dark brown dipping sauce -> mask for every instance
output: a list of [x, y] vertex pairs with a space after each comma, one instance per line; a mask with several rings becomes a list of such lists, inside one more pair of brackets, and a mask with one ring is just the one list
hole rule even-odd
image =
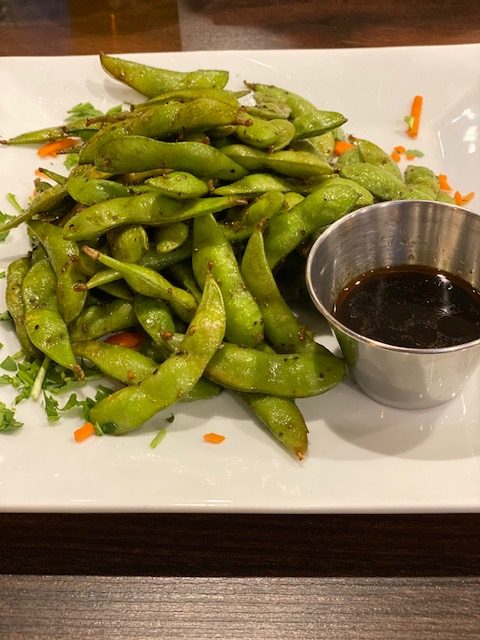
[[356, 277], [343, 288], [338, 297], [333, 312], [334, 317], [341, 323], [355, 332], [369, 338], [391, 345], [410, 348], [438, 348], [454, 346], [480, 338], [480, 292], [462, 279], [449, 273], [421, 266], [406, 265], [373, 270]]

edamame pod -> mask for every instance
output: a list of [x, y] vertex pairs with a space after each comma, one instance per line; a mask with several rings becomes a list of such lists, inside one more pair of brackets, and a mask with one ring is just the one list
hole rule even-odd
[[240, 195], [246, 197], [255, 197], [260, 194], [270, 191], [290, 192], [293, 191], [303, 194], [309, 193], [319, 185], [318, 181], [313, 181], [303, 180], [275, 175], [268, 173], [252, 173], [237, 181], [215, 188], [212, 194], [219, 195]]
[[296, 128], [290, 121], [283, 119], [276, 119], [264, 120], [260, 118], [252, 118], [248, 126], [245, 125], [237, 126], [234, 131], [234, 136], [243, 143], [254, 147], [260, 149], [268, 150], [270, 152], [277, 151], [288, 146], [296, 134]]
[[293, 400], [289, 398], [260, 394], [236, 392], [238, 396], [246, 403], [254, 414], [266, 427], [269, 431], [286, 449], [290, 451], [299, 459], [303, 459], [308, 447], [308, 429], [301, 411]]
[[245, 145], [237, 144], [222, 146], [222, 153], [237, 164], [243, 166], [245, 171], [251, 171], [258, 172], [269, 170], [279, 174], [303, 179], [327, 175], [333, 173], [333, 169], [327, 161], [315, 154], [302, 151], [286, 150], [267, 153], [261, 150]]
[[300, 116], [317, 111], [317, 107], [304, 97], [295, 93], [273, 85], [258, 83], [245, 82], [246, 86], [253, 91], [257, 101], [264, 101], [268, 100], [288, 105], [290, 112], [290, 117], [293, 119]]
[[182, 171], [173, 171], [164, 175], [146, 179], [145, 184], [155, 188], [159, 192], [172, 198], [182, 200], [202, 197], [209, 194], [209, 186], [207, 181], [199, 179], [194, 175], [190, 173]]
[[90, 420], [116, 435], [137, 429], [158, 412], [182, 399], [194, 386], [202, 376], [205, 367], [219, 347], [225, 333], [225, 312], [221, 291], [210, 274], [206, 279], [202, 300], [181, 344], [179, 349], [158, 366], [157, 370], [138, 385], [124, 388], [108, 396], [90, 410]]
[[397, 164], [381, 147], [370, 141], [362, 139], [355, 139], [355, 143], [360, 153], [360, 157], [362, 161], [377, 166], [382, 167], [398, 179], [403, 180], [402, 172]]
[[75, 201], [88, 206], [113, 198], [130, 196], [130, 190], [120, 183], [110, 180], [77, 176], [70, 176], [67, 180], [66, 187], [69, 194]]
[[210, 360], [205, 370], [205, 377], [223, 386], [237, 390], [291, 398], [309, 397], [321, 394], [339, 383], [345, 377], [345, 366], [343, 360], [323, 350], [294, 354], [276, 354], [266, 353], [256, 349], [240, 347], [230, 343], [223, 343], [222, 347]]
[[72, 371], [78, 379], [83, 379], [84, 373], [81, 367], [77, 363], [72, 350], [67, 327], [58, 309], [56, 294], [56, 278], [48, 259], [44, 258], [32, 264], [23, 281], [22, 288], [22, 294], [25, 311], [25, 327], [30, 340], [36, 348], [56, 363]]
[[126, 224], [137, 224], [154, 226], [169, 224], [209, 213], [215, 213], [247, 202], [239, 196], [230, 196], [205, 198], [183, 201], [177, 201], [157, 193], [145, 193], [125, 198], [117, 198], [85, 208], [72, 216], [65, 226], [65, 238], [72, 240], [79, 240], [95, 238], [107, 231]]
[[228, 81], [229, 75], [227, 71], [221, 70], [198, 70], [186, 72], [167, 70], [104, 54], [100, 54], [100, 61], [105, 71], [116, 79], [131, 87], [146, 96], [151, 98], [167, 91], [192, 88], [216, 88], [223, 89]]
[[245, 207], [239, 219], [230, 223], [228, 222], [218, 223], [228, 241], [232, 244], [244, 240], [248, 239], [258, 224], [265, 224], [285, 210], [283, 193], [277, 191], [268, 191], [261, 195], [255, 200]]
[[359, 198], [358, 193], [348, 185], [338, 184], [335, 179], [327, 182], [305, 198], [290, 210], [277, 216], [271, 221], [265, 234], [265, 250], [270, 268], [273, 269], [277, 265], [303, 241], [318, 228], [325, 226], [353, 210]]
[[301, 324], [282, 296], [268, 263], [264, 247], [262, 230], [258, 226], [249, 238], [241, 263], [241, 272], [245, 281], [261, 310], [264, 321], [265, 337], [278, 353], [298, 353], [309, 350], [315, 350], [317, 345], [314, 340], [312, 331], [305, 325]]
[[215, 219], [212, 215], [206, 215], [195, 219], [193, 229], [193, 242], [192, 267], [197, 281], [202, 289], [210, 270], [219, 285], [224, 300], [226, 319], [226, 327], [225, 334], [227, 339], [240, 345], [255, 347], [263, 340], [263, 321], [260, 309], [243, 281], [235, 255], [232, 248]]
[[197, 308], [197, 304], [192, 295], [184, 290], [174, 286], [160, 274], [153, 270], [137, 264], [128, 263], [117, 260], [88, 246], [82, 246], [83, 251], [102, 264], [119, 272], [131, 288], [136, 292], [154, 298], [159, 298], [166, 301], [173, 306], [176, 312], [183, 319], [189, 321], [193, 316]]
[[79, 341], [100, 338], [109, 334], [136, 326], [138, 322], [131, 302], [115, 298], [112, 302], [100, 305], [91, 305], [85, 308], [69, 327], [70, 336], [72, 341]]
[[439, 192], [439, 182], [435, 173], [427, 167], [415, 165], [410, 165], [406, 167], [404, 175], [406, 184], [424, 193], [433, 199], [437, 199]]
[[7, 269], [6, 280], [6, 289], [5, 296], [7, 309], [13, 321], [17, 337], [24, 352], [27, 357], [34, 358], [40, 354], [29, 338], [25, 325], [25, 307], [22, 295], [22, 287], [24, 279], [30, 268], [31, 264], [30, 258], [26, 257], [21, 257], [10, 263]]
[[228, 125], [239, 125], [248, 126], [252, 120], [240, 105], [232, 105], [225, 102], [205, 98], [201, 98], [187, 103], [176, 102], [154, 105], [136, 112], [131, 112], [130, 116], [126, 118], [103, 127], [82, 146], [79, 155], [79, 163], [93, 163], [101, 147], [107, 143], [126, 136], [134, 135], [160, 139], [167, 139], [184, 132], [204, 131], [213, 128]]
[[67, 325], [79, 315], [85, 303], [86, 295], [86, 290], [78, 286], [87, 282], [87, 278], [79, 266], [79, 250], [76, 242], [64, 238], [64, 229], [44, 221], [32, 221], [29, 225], [32, 232], [38, 239], [46, 251], [56, 277], [56, 296], [59, 310], [64, 320]]
[[183, 245], [188, 240], [190, 233], [189, 223], [180, 221], [156, 228], [154, 236], [155, 250], [159, 253], [167, 253], [176, 249]]
[[415, 199], [424, 200], [432, 200], [433, 198], [422, 192], [406, 184], [401, 180], [392, 175], [389, 171], [382, 167], [366, 163], [354, 163], [346, 166], [341, 169], [340, 174], [343, 177], [358, 183], [372, 193], [377, 199], [382, 201]]
[[329, 111], [316, 110], [298, 116], [293, 119], [293, 123], [295, 130], [295, 139], [303, 139], [321, 135], [338, 128], [348, 120], [341, 113]]
[[128, 262], [135, 263], [140, 261], [150, 246], [147, 233], [144, 227], [138, 224], [127, 225], [110, 230], [106, 234], [112, 257], [124, 262]]
[[240, 165], [216, 148], [203, 143], [190, 141], [182, 142], [165, 142], [142, 136], [135, 136], [131, 135], [111, 141], [101, 147], [95, 159], [95, 165], [99, 170], [120, 174], [157, 169], [169, 169], [189, 172], [201, 178], [218, 179], [229, 181], [233, 181], [246, 175], [247, 171]]

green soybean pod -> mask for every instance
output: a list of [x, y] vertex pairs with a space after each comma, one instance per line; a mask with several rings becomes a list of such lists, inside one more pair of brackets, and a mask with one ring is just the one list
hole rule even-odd
[[172, 314], [172, 310], [166, 302], [146, 296], [140, 294], [136, 294], [133, 303], [133, 308], [139, 323], [144, 330], [161, 349], [164, 358], [172, 351], [169, 341], [170, 337], [176, 332], [176, 324]]
[[213, 215], [206, 215], [195, 219], [193, 229], [193, 243], [192, 264], [194, 273], [199, 286], [203, 288], [208, 274], [210, 271], [218, 283], [224, 300], [226, 316], [226, 329], [225, 334], [227, 339], [240, 345], [255, 346], [263, 340], [263, 321], [261, 312], [253, 297], [244, 283], [233, 249], [220, 228]]
[[451, 195], [444, 191], [440, 190], [437, 195], [436, 200], [436, 201], [443, 202], [450, 204], [455, 204], [455, 200]]
[[198, 285], [194, 275], [191, 260], [187, 260], [171, 265], [168, 269], [168, 273], [173, 279], [180, 286], [191, 294], [197, 302], [200, 302], [202, 293]]
[[293, 453], [299, 460], [303, 459], [308, 447], [308, 430], [303, 415], [293, 399], [262, 394], [237, 392], [238, 396], [247, 404], [253, 413], [265, 426], [268, 430], [285, 448]]
[[425, 193], [433, 199], [437, 199], [439, 192], [439, 182], [435, 173], [427, 167], [415, 165], [410, 165], [405, 168], [404, 176], [406, 184]]
[[223, 386], [239, 391], [259, 393], [290, 398], [310, 397], [318, 395], [336, 386], [345, 377], [345, 366], [343, 360], [321, 349], [310, 352], [287, 354], [268, 353], [255, 349], [242, 347], [225, 341], [220, 350], [214, 354], [205, 369], [205, 377]]
[[78, 286], [85, 283], [87, 278], [79, 266], [79, 250], [76, 242], [64, 238], [64, 229], [45, 221], [31, 221], [29, 227], [45, 249], [56, 276], [56, 296], [59, 310], [67, 325], [78, 316], [84, 306], [86, 297], [86, 290]]
[[320, 135], [309, 137], [308, 139], [315, 149], [326, 158], [329, 159], [333, 156], [335, 147], [335, 136], [333, 131], [329, 131], [325, 133]]
[[269, 225], [265, 233], [265, 249], [269, 265], [272, 270], [302, 242], [308, 238], [316, 229], [328, 225], [349, 212], [355, 207], [359, 197], [356, 191], [346, 184], [337, 184], [335, 179], [327, 182], [305, 198], [293, 208], [275, 217]]
[[311, 191], [311, 186], [305, 181], [297, 179], [280, 176], [269, 173], [252, 173], [235, 182], [220, 186], [214, 189], [213, 195], [239, 195], [252, 198], [269, 191], [277, 191], [284, 192], [296, 191], [299, 193], [307, 193]]
[[56, 294], [56, 278], [48, 259], [44, 258], [34, 263], [24, 277], [22, 285], [22, 294], [25, 311], [25, 327], [30, 340], [37, 349], [56, 363], [72, 371], [78, 379], [84, 379], [84, 372], [77, 362], [72, 350], [67, 327], [58, 309]]
[[65, 225], [65, 238], [73, 240], [95, 239], [109, 230], [128, 224], [137, 224], [151, 226], [166, 225], [185, 220], [209, 213], [216, 213], [238, 205], [245, 204], [246, 200], [238, 196], [226, 196], [203, 198], [184, 201], [177, 201], [163, 195], [154, 193], [144, 193], [124, 198], [117, 198], [91, 206], [81, 210], [70, 218]]
[[332, 174], [334, 170], [327, 161], [316, 154], [303, 151], [297, 151], [289, 149], [269, 153], [246, 145], [234, 144], [223, 147], [221, 152], [237, 164], [242, 166], [246, 171], [257, 172], [268, 170], [291, 177], [304, 179]]
[[192, 88], [212, 88], [223, 89], [228, 82], [229, 74], [224, 70], [198, 70], [187, 72], [176, 71], [159, 68], [104, 54], [100, 54], [100, 61], [104, 70], [116, 79], [141, 93], [147, 97], [152, 98], [164, 92]]
[[293, 119], [300, 116], [317, 111], [317, 107], [304, 97], [298, 94], [276, 86], [259, 83], [245, 82], [245, 85], [254, 92], [256, 100], [263, 101], [268, 100], [286, 104], [290, 110], [290, 117]]
[[211, 128], [228, 125], [241, 125], [250, 123], [250, 118], [240, 106], [206, 98], [201, 98], [187, 103], [175, 102], [155, 105], [136, 112], [131, 112], [128, 117], [103, 127], [82, 146], [79, 155], [80, 164], [94, 162], [100, 148], [107, 143], [119, 138], [132, 135], [145, 136], [162, 140], [169, 139], [174, 136], [188, 132], [204, 131]]
[[288, 146], [295, 136], [296, 132], [295, 126], [289, 120], [281, 119], [276, 119], [264, 120], [260, 118], [252, 118], [251, 123], [237, 126], [234, 131], [234, 136], [243, 143], [254, 147], [260, 149], [268, 150], [269, 152], [276, 151]]
[[341, 113], [329, 111], [316, 110], [298, 116], [293, 119], [293, 123], [295, 130], [295, 139], [302, 139], [321, 135], [338, 128], [348, 120]]
[[172, 198], [182, 200], [202, 197], [209, 194], [209, 185], [207, 181], [199, 179], [191, 173], [183, 171], [173, 171], [163, 175], [147, 179], [144, 183], [154, 188], [159, 192]]
[[208, 98], [214, 100], [226, 102], [230, 104], [238, 106], [238, 99], [249, 92], [245, 90], [234, 92], [225, 89], [213, 88], [187, 88], [168, 91], [165, 91], [145, 102], [134, 105], [135, 110], [145, 108], [155, 104], [162, 104], [170, 102], [189, 102], [201, 98]]
[[132, 302], [119, 299], [116, 299], [111, 302], [100, 305], [90, 305], [84, 308], [80, 315], [73, 321], [69, 327], [70, 337], [72, 341], [80, 341], [100, 338], [115, 332], [131, 328], [138, 325], [137, 317], [134, 312]]
[[221, 292], [213, 277], [209, 275], [206, 280], [201, 303], [180, 345], [180, 349], [171, 355], [159, 365], [155, 372], [138, 385], [124, 388], [108, 396], [92, 408], [89, 417], [92, 422], [108, 428], [108, 432], [117, 435], [137, 429], [157, 413], [180, 400], [191, 390], [201, 377], [207, 364], [222, 342], [225, 330], [225, 312]]
[[190, 235], [190, 228], [187, 222], [179, 221], [156, 229], [154, 234], [155, 250], [159, 253], [167, 253], [180, 247], [187, 241]]
[[87, 246], [83, 246], [82, 250], [102, 264], [119, 272], [133, 291], [150, 297], [162, 299], [169, 303], [174, 308], [176, 313], [184, 320], [189, 321], [193, 316], [197, 307], [197, 303], [191, 294], [184, 290], [175, 286], [171, 283], [159, 273], [146, 267], [136, 264], [124, 262], [120, 261], [97, 250]]
[[144, 227], [138, 224], [132, 224], [109, 230], [106, 235], [112, 256], [121, 261], [135, 263], [140, 261], [150, 246], [147, 233]]
[[11, 262], [8, 266], [6, 276], [6, 289], [5, 296], [7, 309], [13, 321], [17, 337], [24, 352], [27, 357], [34, 358], [40, 354], [29, 338], [25, 325], [25, 307], [22, 295], [22, 287], [24, 279], [30, 268], [31, 264], [30, 258], [26, 257], [21, 257]]
[[337, 170], [341, 170], [346, 166], [350, 164], [355, 164], [363, 162], [363, 159], [360, 152], [358, 146], [354, 145], [337, 158], [335, 167], [336, 166]]
[[233, 244], [248, 239], [258, 224], [264, 224], [278, 215], [285, 209], [285, 203], [283, 194], [278, 191], [268, 191], [261, 195], [255, 200], [245, 207], [240, 218], [232, 222], [218, 223], [228, 241]]
[[241, 272], [246, 283], [255, 298], [263, 314], [265, 337], [278, 353], [290, 353], [316, 349], [317, 345], [314, 340], [312, 331], [305, 325], [301, 323], [285, 301], [279, 289], [268, 263], [264, 247], [262, 230], [257, 227], [250, 237], [244, 252], [241, 264]]
[[99, 170], [120, 174], [145, 171], [155, 169], [168, 169], [186, 171], [202, 178], [233, 181], [246, 175], [247, 171], [240, 165], [216, 148], [200, 142], [189, 141], [183, 142], [166, 142], [142, 136], [129, 135], [104, 144], [99, 150], [95, 159], [95, 165]]
[[356, 163], [347, 165], [341, 169], [340, 174], [343, 177], [358, 183], [372, 193], [376, 199], [384, 201], [414, 199], [433, 200], [428, 195], [406, 184], [401, 180], [392, 175], [389, 171], [382, 167], [367, 163]]
[[125, 197], [130, 195], [129, 189], [120, 183], [111, 180], [96, 178], [90, 178], [83, 176], [70, 176], [67, 180], [66, 187], [69, 194], [74, 200], [86, 206], [90, 206], [103, 201], [118, 197]]
[[354, 139], [359, 151], [362, 161], [373, 165], [382, 167], [396, 178], [403, 180], [402, 172], [396, 162], [380, 147], [371, 141], [362, 139]]

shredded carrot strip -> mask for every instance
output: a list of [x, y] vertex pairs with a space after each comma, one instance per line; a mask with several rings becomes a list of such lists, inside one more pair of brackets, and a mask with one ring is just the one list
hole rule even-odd
[[406, 153], [406, 151], [405, 147], [401, 145], [396, 145], [393, 149], [390, 155], [393, 160], [398, 163], [401, 159], [401, 156]]
[[409, 160], [414, 160], [417, 156], [415, 154], [409, 153], [407, 151], [406, 155], [406, 159]]
[[461, 206], [462, 205], [469, 203], [475, 196], [475, 192], [470, 192], [464, 196], [458, 191], [456, 191], [454, 195], [454, 199], [456, 204]]
[[95, 435], [95, 429], [92, 423], [86, 421], [81, 427], [77, 428], [74, 432], [74, 438], [77, 443], [83, 442], [86, 439], [94, 435]]
[[355, 146], [351, 143], [343, 140], [336, 140], [334, 148], [334, 154], [338, 156], [342, 155], [344, 153]]
[[206, 442], [213, 444], [218, 444], [222, 443], [225, 439], [225, 436], [219, 434], [213, 433], [204, 434], [203, 439]]
[[439, 174], [438, 176], [439, 186], [440, 190], [447, 191], [452, 191], [452, 188], [449, 183], [447, 175], [443, 174]]
[[416, 95], [413, 100], [410, 115], [411, 120], [408, 128], [407, 133], [410, 137], [415, 138], [418, 136], [420, 126], [420, 122], [423, 106], [423, 96]]
[[51, 142], [46, 143], [39, 148], [37, 152], [39, 156], [43, 157], [48, 156], [56, 156], [59, 152], [67, 149], [71, 147], [76, 145], [78, 141], [76, 139], [67, 137]]
[[125, 331], [120, 333], [115, 334], [107, 338], [105, 341], [110, 344], [117, 345], [129, 348], [137, 348], [143, 344], [144, 340], [144, 336], [136, 332], [130, 331]]

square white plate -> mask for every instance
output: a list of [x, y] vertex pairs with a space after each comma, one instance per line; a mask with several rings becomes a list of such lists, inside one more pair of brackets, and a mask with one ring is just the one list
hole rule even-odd
[[[348, 380], [323, 396], [299, 401], [310, 429], [310, 449], [305, 461], [299, 463], [286, 454], [227, 392], [216, 399], [173, 407], [174, 418], [162, 443], [153, 451], [148, 444], [171, 412], [160, 414], [147, 428], [126, 437], [92, 438], [80, 445], [73, 443], [72, 432], [82, 420], [76, 415], [49, 426], [41, 408], [30, 402], [19, 404], [16, 415], [26, 424], [16, 435], [0, 435], [0, 511], [180, 511], [281, 512], [393, 512], [480, 511], [480, 372], [469, 381], [463, 393], [450, 403], [425, 411], [404, 411], [387, 408], [364, 397]], [[342, 111], [349, 119], [344, 131], [371, 139], [388, 151], [395, 145], [414, 146], [426, 154], [419, 162], [447, 175], [455, 189], [479, 194], [469, 208], [480, 211], [480, 45], [342, 50], [289, 50], [139, 54], [124, 57], [171, 69], [222, 68], [230, 71], [229, 89], [241, 88], [243, 79], [275, 84], [306, 96], [321, 108]], [[102, 110], [123, 100], [140, 100], [139, 96], [106, 76], [95, 57], [0, 58], [0, 138], [62, 122], [69, 107], [88, 100]], [[0, 209], [14, 213], [4, 196], [12, 191], [23, 204], [31, 193], [34, 170], [44, 163], [31, 148], [0, 147]], [[425, 96], [421, 133], [414, 144], [406, 137], [404, 119], [415, 93]], [[0, 247], [0, 269], [26, 250], [25, 231], [17, 228]], [[18, 343], [5, 322], [0, 325], [1, 358], [18, 350]], [[201, 441], [204, 433], [212, 431], [225, 435], [225, 442], [216, 446]], [[9, 404], [14, 392], [2, 385], [0, 399]], [[59, 161], [48, 161], [52, 168], [62, 167]]]

